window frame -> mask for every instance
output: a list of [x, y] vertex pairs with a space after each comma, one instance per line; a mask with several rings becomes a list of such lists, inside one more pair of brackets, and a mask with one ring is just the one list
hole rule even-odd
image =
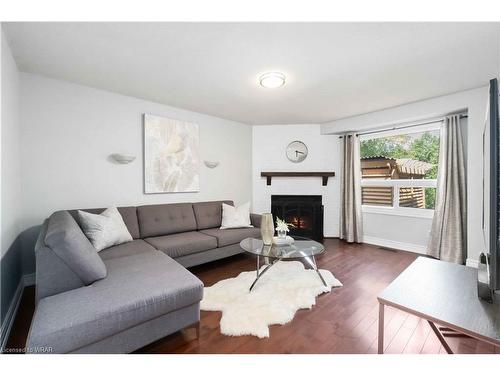
[[[387, 180], [365, 179], [361, 178], [360, 183], [361, 188], [366, 186], [379, 187], [393, 187], [393, 195], [392, 206], [385, 206], [362, 204], [362, 212], [367, 213], [424, 218], [433, 218], [434, 213], [434, 209], [405, 207], [399, 207], [399, 200], [400, 188], [409, 187], [437, 188], [437, 179], [401, 179]], [[398, 129], [394, 129], [377, 134], [376, 133], [364, 135], [359, 135], [359, 142], [371, 139], [385, 138], [393, 136], [431, 131], [440, 130], [443, 124], [442, 120], [433, 123], [420, 126], [414, 126], [410, 128]]]

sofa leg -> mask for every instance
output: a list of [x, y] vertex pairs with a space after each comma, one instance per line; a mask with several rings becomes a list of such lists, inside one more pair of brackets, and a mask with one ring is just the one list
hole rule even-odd
[[199, 321], [197, 322], [192, 324], [184, 328], [183, 331], [186, 331], [191, 329], [195, 329], [196, 335], [196, 339], [199, 340], [200, 338], [200, 323]]
[[195, 325], [195, 327], [197, 339], [198, 341], [200, 338], [200, 321], [198, 321]]

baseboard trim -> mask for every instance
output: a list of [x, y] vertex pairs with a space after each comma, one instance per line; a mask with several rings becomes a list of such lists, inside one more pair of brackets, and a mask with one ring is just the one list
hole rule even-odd
[[365, 243], [388, 248], [402, 250], [424, 255], [426, 254], [427, 250], [426, 246], [418, 245], [410, 243], [401, 242], [380, 238], [369, 236], [363, 236], [363, 242]]
[[24, 276], [20, 278], [20, 279], [13, 298], [11, 302], [3, 323], [0, 329], [0, 335], [1, 339], [0, 348], [0, 353], [3, 352], [10, 334], [20, 303], [24, 288]]

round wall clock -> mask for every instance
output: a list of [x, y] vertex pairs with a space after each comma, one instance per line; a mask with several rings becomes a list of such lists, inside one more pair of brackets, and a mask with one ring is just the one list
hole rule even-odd
[[299, 141], [293, 141], [287, 146], [286, 151], [287, 158], [292, 162], [297, 163], [301, 162], [307, 157], [308, 151], [307, 147], [303, 142]]

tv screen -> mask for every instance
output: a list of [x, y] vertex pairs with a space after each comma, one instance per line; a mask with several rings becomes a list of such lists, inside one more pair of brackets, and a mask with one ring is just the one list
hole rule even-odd
[[499, 99], [498, 84], [497, 79], [491, 79], [490, 84], [489, 115], [490, 127], [490, 284], [493, 290], [500, 289], [500, 221], [500, 162], [500, 147], [499, 110], [498, 103]]

